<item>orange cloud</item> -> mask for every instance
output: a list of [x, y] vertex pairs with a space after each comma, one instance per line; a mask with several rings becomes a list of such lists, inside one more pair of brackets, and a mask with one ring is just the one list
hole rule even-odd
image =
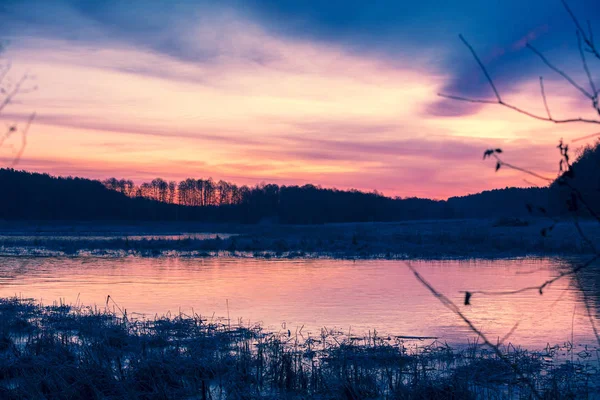
[[[550, 174], [554, 172], [554, 145], [558, 138], [592, 133], [580, 126], [561, 127], [549, 125], [494, 106], [483, 107], [472, 115], [459, 117], [430, 116], [426, 110], [450, 77], [435, 69], [435, 48], [424, 53], [421, 59], [405, 58], [392, 64], [364, 54], [354, 54], [339, 47], [317, 42], [274, 36], [247, 20], [227, 15], [209, 25], [202, 24], [184, 33], [186, 50], [195, 56], [186, 61], [136, 48], [111, 45], [94, 46], [54, 40], [15, 39], [9, 55], [17, 69], [13, 72], [34, 71], [40, 90], [22, 97], [23, 104], [14, 104], [8, 116], [17, 119], [33, 108], [39, 116], [20, 167], [54, 173], [95, 177], [124, 176], [141, 180], [161, 176], [170, 179], [205, 176], [251, 184], [266, 180], [281, 183], [312, 183], [343, 188], [376, 189], [391, 195], [443, 198], [508, 185], [523, 185], [522, 177], [512, 171], [494, 175], [493, 168], [482, 164], [481, 155], [485, 147], [505, 147], [509, 159], [513, 153], [524, 158], [513, 160]], [[521, 105], [535, 108], [541, 105], [537, 87], [525, 85], [508, 95]], [[558, 89], [560, 96], [553, 98], [553, 106], [566, 113], [579, 110], [572, 100], [549, 81], [548, 90]], [[200, 55], [210, 53], [205, 61]]]

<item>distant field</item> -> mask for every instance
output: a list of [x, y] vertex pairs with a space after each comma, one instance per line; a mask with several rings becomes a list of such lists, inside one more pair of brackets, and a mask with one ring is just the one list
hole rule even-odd
[[[320, 256], [346, 258], [489, 258], [549, 255], [584, 255], [593, 251], [581, 238], [572, 222], [562, 220], [551, 230], [547, 229], [553, 221], [540, 219], [518, 220], [500, 220], [447, 220], [388, 223], [364, 223], [309, 225], [285, 225], [269, 224], [247, 225], [180, 223], [137, 223], [133, 224], [93, 223], [26, 223], [0, 222], [0, 254], [9, 254], [47, 251], [51, 254], [77, 254], [84, 252], [101, 255], [109, 255], [113, 252], [148, 256], [173, 255], [212, 255], [224, 252], [228, 255], [278, 257], [295, 257]], [[592, 221], [583, 221], [581, 225], [586, 235], [596, 243], [600, 237], [600, 225]], [[203, 236], [196, 233], [218, 234]]]

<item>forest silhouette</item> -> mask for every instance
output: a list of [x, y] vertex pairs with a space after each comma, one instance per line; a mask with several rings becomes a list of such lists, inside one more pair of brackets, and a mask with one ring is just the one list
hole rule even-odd
[[[510, 188], [486, 191], [476, 194], [440, 200], [417, 198], [391, 198], [376, 192], [328, 189], [312, 185], [290, 186], [271, 184], [260, 184], [253, 187], [239, 186], [228, 182], [189, 178], [180, 182], [168, 182], [159, 178], [137, 185], [130, 180], [111, 178], [101, 182], [83, 178], [59, 177], [10, 169], [0, 169], [0, 182], [4, 194], [0, 198], [0, 220], [148, 220], [251, 223], [270, 222], [289, 224], [311, 224], [357, 222], [383, 222], [432, 219], [526, 217], [530, 215], [561, 216], [573, 211], [570, 196], [571, 190], [562, 186], [560, 177], [546, 187]], [[600, 143], [582, 150], [571, 168], [570, 182], [586, 197], [593, 208], [600, 206]], [[584, 210], [578, 210], [582, 216], [586, 216]]]

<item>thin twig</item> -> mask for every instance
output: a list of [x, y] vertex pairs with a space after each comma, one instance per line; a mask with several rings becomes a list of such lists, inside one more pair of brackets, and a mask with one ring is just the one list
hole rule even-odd
[[14, 87], [5, 97], [0, 103], [0, 112], [2, 112], [5, 107], [9, 104], [16, 95], [20, 93], [20, 90], [23, 83], [28, 79], [28, 75], [24, 75], [15, 85]]
[[501, 159], [501, 158], [496, 155], [498, 154], [493, 154], [499, 165], [505, 167], [522, 172], [537, 178], [548, 182], [552, 182], [554, 180], [552, 179], [544, 176], [532, 171], [514, 165], [506, 162]]
[[585, 42], [588, 47], [588, 51], [595, 55], [596, 57], [600, 59], [600, 52], [596, 47], [593, 39], [593, 35], [590, 22], [588, 20], [589, 37], [587, 36], [585, 31], [579, 22], [579, 21], [570, 8], [566, 0], [561, 0], [563, 5], [573, 21], [577, 29], [581, 34]]
[[533, 52], [551, 69], [560, 75], [566, 80], [574, 87], [591, 100], [595, 97], [577, 83], [566, 73], [555, 66], [539, 51], [528, 42], [527, 47]]
[[584, 197], [581, 192], [566, 179], [562, 179], [561, 182], [569, 188], [576, 197], [578, 201], [582, 204], [589, 213], [596, 221], [600, 223], [600, 216]]
[[495, 354], [521, 378], [529, 387], [533, 396], [538, 399], [541, 399], [541, 397], [532, 381], [518, 368], [517, 364], [510, 362], [501, 351], [498, 346], [492, 343], [481, 330], [480, 330], [462, 313], [457, 305], [444, 295], [436, 290], [428, 281], [424, 279], [410, 263], [407, 263], [408, 268], [412, 271], [417, 280], [427, 288], [442, 304], [456, 315], [468, 326], [470, 330], [476, 334], [483, 340], [484, 344], [491, 348]]
[[529, 179], [523, 179], [523, 182], [531, 186], [538, 188], [540, 188], [540, 185], [528, 180]]
[[28, 120], [26, 125], [24, 129], [22, 130], [21, 135], [21, 145], [17, 154], [14, 158], [12, 163], [12, 167], [16, 166], [19, 162], [24, 152], [27, 145], [27, 137], [30, 126], [34, 119], [35, 119], [36, 113], [33, 113]]
[[600, 120], [579, 117], [575, 118], [561, 119], [550, 118], [538, 115], [515, 106], [504, 102], [500, 102], [492, 100], [476, 99], [446, 94], [442, 93], [438, 93], [438, 96], [454, 100], [466, 102], [485, 104], [499, 105], [538, 120], [550, 122], [558, 124], [570, 123], [574, 123], [578, 122], [592, 124], [600, 124]]
[[591, 308], [589, 304], [589, 300], [587, 294], [579, 276], [576, 272], [574, 275], [578, 286], [581, 293], [582, 293], [584, 306], [585, 306], [587, 315], [598, 344], [600, 347], [600, 335], [596, 326], [595, 319], [591, 311]]
[[[593, 30], [592, 31], [591, 21], [589, 20], [587, 20], [588, 29], [589, 33], [589, 39], [592, 44], [594, 43]], [[592, 47], [594, 47], [593, 45]]]
[[[535, 172], [504, 162], [496, 153], [490, 154], [497, 160], [497, 164], [496, 171], [502, 166], [510, 168], [549, 182], [554, 182], [554, 180], [550, 178], [541, 175]], [[600, 216], [590, 204], [586, 201], [584, 197], [579, 190], [575, 187], [566, 179], [562, 179], [562, 181], [566, 186], [570, 188], [573, 193], [577, 196], [577, 198], [594, 219], [596, 219], [600, 224]]]
[[509, 339], [516, 330], [518, 327], [520, 323], [520, 321], [519, 321], [515, 323], [515, 324], [505, 336], [499, 341], [499, 345], [505, 344], [504, 343], [505, 341]]
[[[600, 254], [595, 254], [591, 259], [584, 263], [568, 271], [561, 273], [555, 277], [547, 280], [540, 285], [524, 287], [519, 289], [514, 290], [500, 291], [490, 291], [482, 290], [472, 291], [468, 291], [471, 295], [478, 294], [489, 296], [496, 296], [513, 295], [522, 293], [530, 291], [536, 291], [540, 293], [540, 295], [543, 294], [543, 290], [552, 284], [561, 279], [567, 276], [571, 276], [593, 264], [596, 260], [600, 259]], [[460, 292], [463, 293], [468, 293], [466, 292]]]
[[491, 77], [482, 62], [473, 48], [466, 40], [461, 34], [459, 37], [460, 39], [470, 51], [482, 70], [496, 97], [498, 102], [502, 102], [500, 95]]
[[547, 97], [546, 97], [544, 85], [542, 76], [540, 76], [539, 81], [540, 79], [540, 84], [541, 92], [544, 104], [548, 117], [549, 120], [553, 120], [552, 119], [551, 113], [547, 102]]
[[[599, 92], [595, 84], [586, 59], [582, 41], [587, 45], [586, 50], [600, 59], [600, 53], [595, 45], [590, 22], [588, 22], [589, 37], [568, 5], [566, 0], [561, 1], [577, 28], [578, 45], [582, 62], [592, 93], [590, 93], [576, 82], [573, 78], [550, 62], [544, 55], [528, 42], [527, 47], [539, 57], [545, 65], [561, 76], [570, 84], [585, 96], [592, 101], [594, 109], [600, 114], [600, 105], [598, 101]], [[592, 250], [595, 254], [590, 260], [576, 267], [561, 273], [537, 286], [531, 286], [509, 291], [471, 291], [465, 292], [465, 304], [468, 304], [473, 294], [492, 295], [512, 295], [529, 291], [538, 291], [541, 296], [544, 289], [564, 277], [574, 275], [582, 292], [586, 309], [599, 345], [600, 339], [584, 289], [577, 274], [597, 261], [600, 257], [595, 245], [587, 236], [581, 227], [575, 214], [575, 226], [579, 235]], [[490, 75], [471, 45], [460, 35], [461, 40], [470, 51], [487, 79], [496, 97], [496, 101], [441, 94], [440, 96], [454, 100], [482, 104], [497, 104], [535, 119], [559, 124], [577, 122], [600, 124], [600, 120], [580, 118], [554, 119], [549, 109], [542, 76], [540, 79], [540, 87], [543, 101], [547, 116], [545, 117], [525, 110], [503, 101]], [[448, 308], [456, 314], [489, 345], [498, 353], [498, 348], [492, 345], [460, 311], [456, 305], [436, 290], [420, 276], [413, 267], [409, 265], [418, 280], [422, 283]], [[486, 150], [484, 157], [492, 155], [496, 158], [496, 170], [503, 166], [525, 173], [548, 182], [555, 181], [531, 171], [505, 162], [500, 159], [494, 150]], [[559, 179], [570, 188], [572, 193], [576, 198], [599, 223], [600, 217], [585, 199], [579, 190], [567, 180], [568, 176], [562, 175]], [[568, 156], [568, 146], [563, 146], [561, 140], [561, 173], [563, 164], [566, 160], [567, 172], [571, 172], [571, 166]], [[597, 133], [573, 140], [578, 141], [600, 135]], [[517, 325], [507, 334], [510, 335]], [[534, 395], [539, 396], [534, 390]]]
[[593, 251], [594, 253], [598, 254], [598, 252], [594, 244], [591, 239], [587, 236], [581, 227], [578, 219], [576, 214], [574, 217], [574, 224], [580, 236], [588, 245]]
[[600, 136], [600, 132], [599, 132], [592, 134], [576, 138], [572, 140], [570, 141], [572, 142], [577, 142], [583, 140], [589, 139], [595, 137]]
[[4, 135], [3, 134], [1, 138], [0, 136], [0, 147], [2, 147], [5, 141], [11, 137], [12, 135], [16, 130], [16, 126], [14, 125], [10, 125]]
[[[484, 74], [495, 95], [496, 100], [478, 99], [441, 93], [437, 93], [441, 97], [459, 101], [483, 104], [494, 104], [503, 106], [517, 112], [538, 120], [556, 123], [557, 124], [581, 122], [581, 123], [600, 124], [600, 120], [579, 117], [575, 118], [560, 119], [556, 119], [552, 117], [546, 102], [545, 103], [548, 116], [542, 116], [523, 109], [503, 101], [497, 88], [487, 69], [481, 61], [474, 49], [464, 37], [460, 35], [461, 40], [469, 50]], [[592, 95], [590, 94], [565, 73], [549, 62], [544, 55], [528, 43], [527, 46], [535, 53], [552, 69], [562, 76], [589, 99], [594, 99], [596, 94]], [[543, 94], [545, 100], [545, 91]]]
[[9, 63], [7, 63], [6, 67], [2, 68], [2, 70], [0, 73], [0, 85], [1, 85], [8, 74], [12, 67], [12, 65], [9, 61]]
[[597, 96], [597, 90], [590, 71], [586, 60], [584, 51], [583, 50], [582, 41], [580, 32], [578, 30], [577, 34], [578, 46], [582, 63], [583, 66], [585, 71], [588, 78], [589, 83], [593, 93], [592, 99], [595, 99]]

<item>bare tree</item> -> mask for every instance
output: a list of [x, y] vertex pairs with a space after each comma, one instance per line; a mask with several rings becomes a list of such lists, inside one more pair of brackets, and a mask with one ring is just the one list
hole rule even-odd
[[176, 199], [176, 195], [177, 183], [174, 181], [169, 181], [168, 186], [168, 203], [173, 204], [175, 204]]

